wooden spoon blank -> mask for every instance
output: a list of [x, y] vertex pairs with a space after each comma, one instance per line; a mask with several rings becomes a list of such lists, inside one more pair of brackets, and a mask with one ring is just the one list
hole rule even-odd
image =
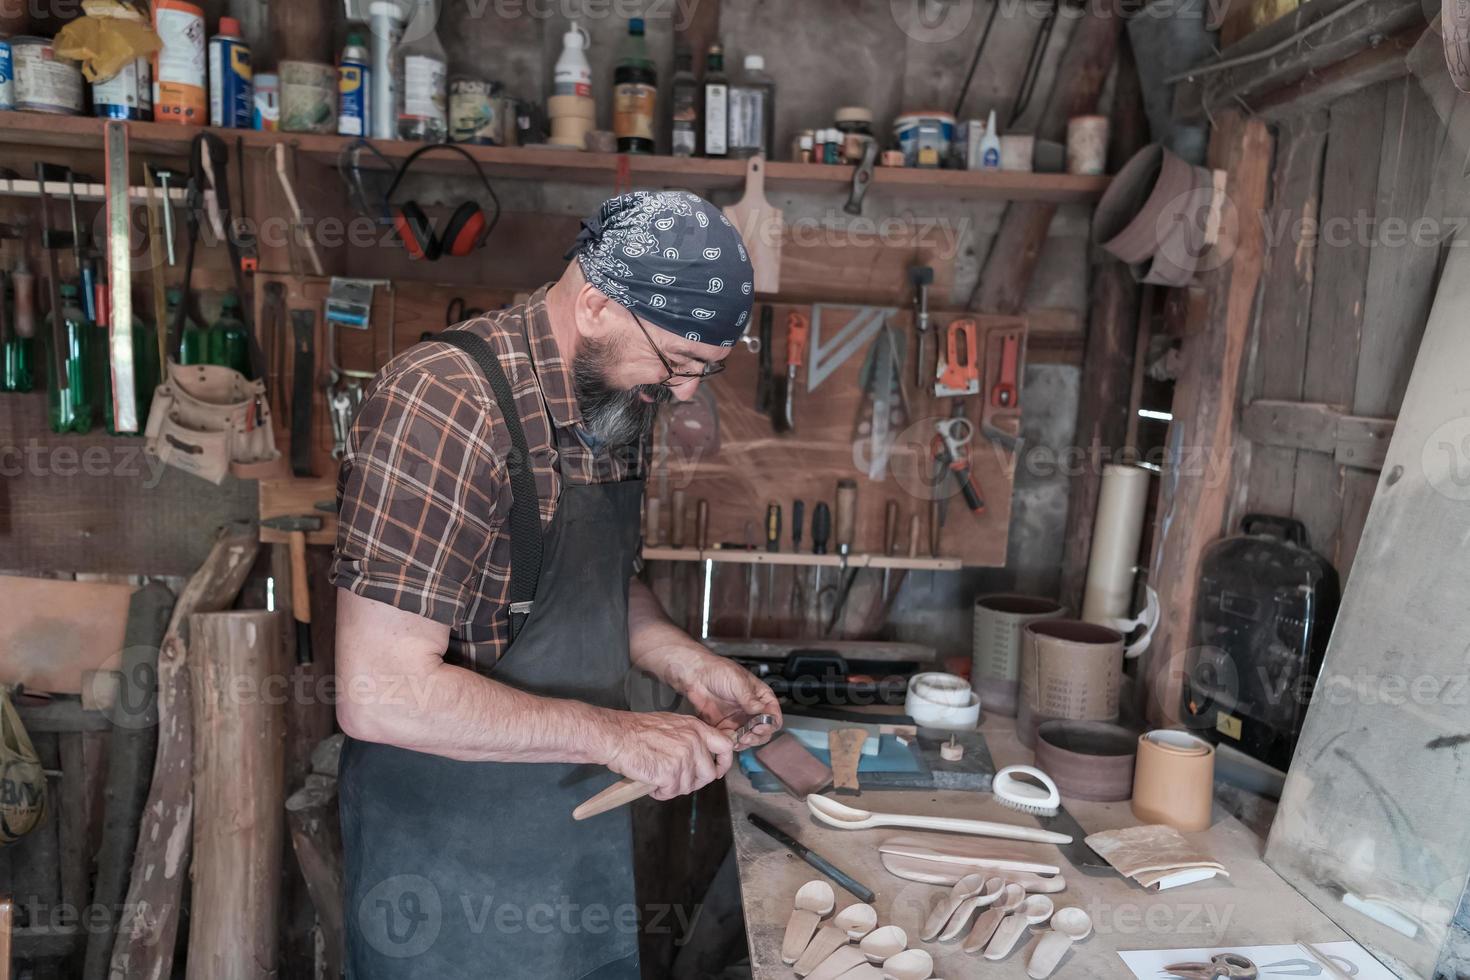
[[652, 790], [651, 786], [635, 780], [624, 778], [585, 801], [573, 810], [573, 819], [578, 821], [607, 812], [648, 795]]
[[855, 903], [838, 912], [833, 921], [834, 925], [844, 930], [851, 941], [859, 941], [877, 926], [877, 914], [873, 906], [866, 903]]
[[805, 977], [837, 950], [848, 944], [849, 939], [845, 930], [833, 924], [822, 926], [795, 963], [794, 972], [798, 977]]
[[907, 949], [887, 958], [882, 965], [881, 973], [884, 980], [929, 980], [933, 973], [934, 962], [931, 954], [921, 949]]
[[835, 904], [835, 893], [831, 885], [823, 880], [813, 880], [802, 885], [795, 897], [793, 910], [787, 924], [780, 953], [784, 964], [791, 965], [797, 961], [811, 941], [821, 919], [831, 912]]
[[981, 892], [965, 900], [950, 918], [938, 937], [940, 942], [949, 942], [958, 938], [968, 930], [970, 920], [977, 910], [993, 904], [1002, 897], [1004, 888], [1007, 883], [1003, 878], [993, 877], [987, 880]]
[[986, 882], [985, 876], [980, 874], [970, 874], [959, 879], [926, 919], [921, 932], [921, 938], [925, 941], [931, 941], [940, 934], [951, 917], [966, 900], [982, 890]]
[[807, 980], [835, 980], [860, 965], [866, 965], [866, 957], [856, 946], [846, 945], [836, 950], [808, 975]]
[[1043, 896], [1030, 896], [1024, 902], [1021, 908], [1008, 915], [999, 925], [985, 949], [984, 956], [987, 960], [1000, 960], [1009, 955], [1030, 925], [1043, 923], [1051, 916], [1054, 906], [1050, 898]]
[[1025, 893], [1021, 886], [1008, 883], [999, 902], [988, 909], [976, 920], [976, 924], [963, 944], [963, 950], [968, 953], [974, 953], [985, 947], [1006, 915], [1021, 906], [1025, 899]]
[[[965, 869], [961, 866], [953, 865], [900, 855], [880, 854], [880, 860], [889, 873], [904, 879], [930, 884], [950, 886], [957, 882]], [[1066, 882], [1063, 875], [1048, 877], [1022, 872], [996, 871], [991, 874], [1021, 885], [1030, 893], [1052, 894], [1065, 890]]]
[[1033, 952], [1027, 968], [1028, 976], [1035, 980], [1044, 980], [1053, 973], [1074, 942], [1081, 941], [1092, 933], [1091, 917], [1081, 908], [1067, 907], [1057, 911], [1052, 918], [1052, 929], [1043, 936]]

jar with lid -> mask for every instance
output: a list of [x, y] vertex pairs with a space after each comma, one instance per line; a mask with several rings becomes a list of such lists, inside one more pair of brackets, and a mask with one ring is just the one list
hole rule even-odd
[[842, 138], [842, 159], [849, 163], [857, 163], [861, 161], [866, 144], [874, 139], [872, 111], [865, 107], [850, 106], [837, 109], [834, 115], [834, 123]]

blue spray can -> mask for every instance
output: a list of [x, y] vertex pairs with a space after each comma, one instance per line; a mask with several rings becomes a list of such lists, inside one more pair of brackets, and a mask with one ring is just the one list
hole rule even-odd
[[14, 72], [11, 47], [8, 39], [0, 38], [0, 110], [13, 110], [15, 106]]
[[208, 45], [210, 124], [215, 127], [252, 129], [254, 108], [253, 77], [250, 47], [243, 41], [239, 21], [231, 17], [221, 17], [219, 33], [210, 38]]
[[360, 34], [354, 31], [348, 33], [337, 71], [339, 91], [338, 105], [339, 109], [337, 131], [338, 135], [365, 137], [370, 116], [369, 104], [370, 80], [369, 53]]

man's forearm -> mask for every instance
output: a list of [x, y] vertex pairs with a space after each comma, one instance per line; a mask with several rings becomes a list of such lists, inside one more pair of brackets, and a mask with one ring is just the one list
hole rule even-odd
[[652, 592], [641, 580], [635, 578], [630, 582], [629, 601], [629, 640], [630, 658], [634, 666], [656, 677], [676, 690], [684, 690], [679, 678], [680, 671], [709, 651], [671, 621]]

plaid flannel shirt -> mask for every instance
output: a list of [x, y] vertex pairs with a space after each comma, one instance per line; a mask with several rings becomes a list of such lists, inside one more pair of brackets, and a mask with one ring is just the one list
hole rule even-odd
[[[488, 383], [469, 355], [447, 344], [427, 342], [401, 353], [373, 379], [353, 423], [338, 478], [339, 528], [331, 578], [334, 585], [451, 627], [446, 661], [472, 669], [489, 671], [509, 645], [507, 609], [511, 550], [507, 523], [512, 497], [507, 465], [513, 446]], [[584, 435], [569, 360], [562, 356], [552, 335], [543, 286], [526, 302], [457, 325], [490, 341], [512, 386], [529, 448], [544, 529], [553, 517], [563, 480], [581, 485], [634, 479], [646, 472], [647, 444], [617, 454], [592, 449]]]

